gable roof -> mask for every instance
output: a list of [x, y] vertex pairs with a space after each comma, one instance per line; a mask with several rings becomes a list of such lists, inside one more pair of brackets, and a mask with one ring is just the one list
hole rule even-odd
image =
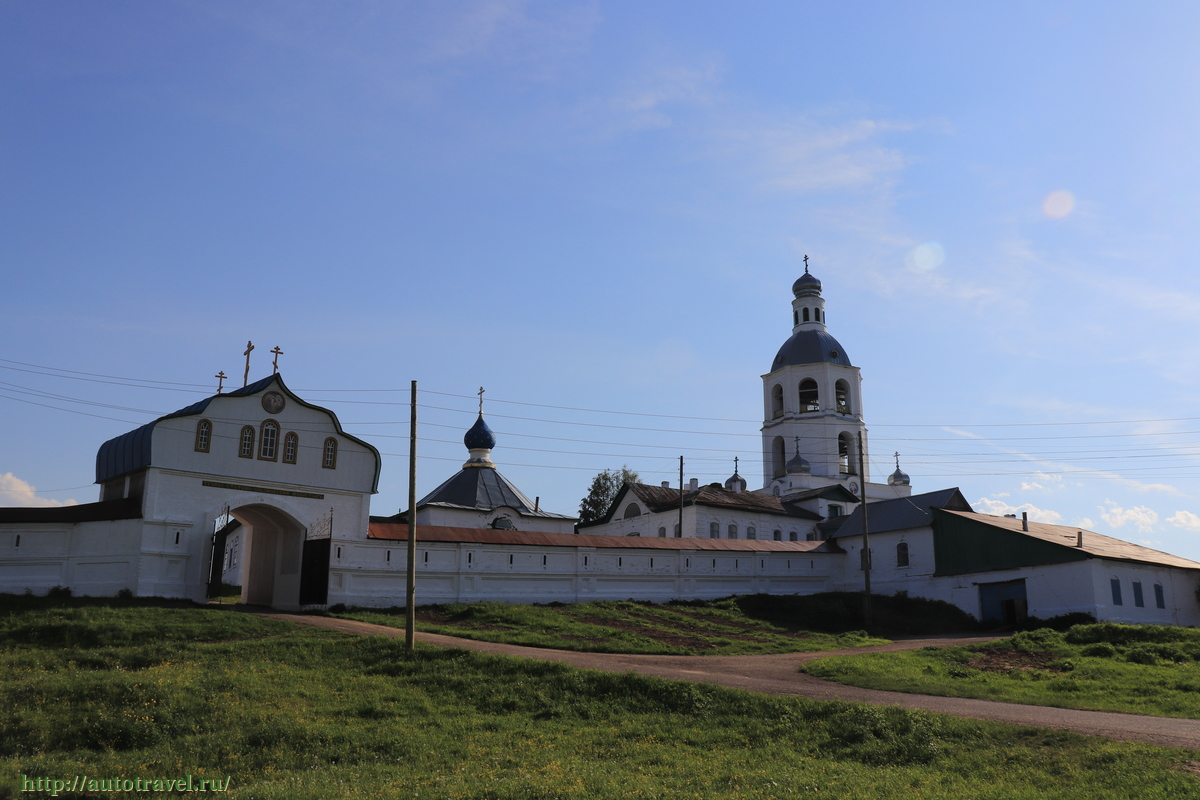
[[445, 507], [489, 511], [502, 506], [512, 507], [523, 516], [571, 520], [575, 517], [535, 509], [534, 504], [513, 484], [495, 469], [488, 467], [465, 467], [445, 481], [417, 503], [417, 509], [430, 505]]
[[[931, 525], [933, 517], [932, 508], [950, 509], [970, 512], [974, 511], [957, 487], [901, 498], [868, 503], [867, 513], [868, 521], [868, 530], [870, 534], [920, 527]], [[860, 506], [853, 511], [829, 537], [831, 539], [862, 534], [862, 511]]]
[[160, 422], [173, 418], [200, 415], [215, 398], [250, 396], [266, 389], [274, 383], [278, 383], [278, 389], [291, 400], [305, 407], [324, 412], [329, 415], [338, 434], [367, 448], [375, 455], [375, 470], [371, 492], [377, 492], [381, 463], [379, 451], [368, 443], [344, 432], [334, 411], [307, 402], [297, 396], [287, 388], [280, 374], [276, 373], [238, 389], [213, 395], [103, 443], [98, 450], [96, 460], [96, 483], [100, 483], [152, 465], [151, 439], [154, 427]]
[[[417, 541], [455, 542], [481, 544], [581, 547], [601, 549], [645, 550], [725, 551], [737, 553], [769, 552], [824, 553], [841, 551], [836, 544], [818, 541], [728, 540], [724, 539], [636, 537], [502, 530], [494, 529], [420, 525], [417, 529]], [[408, 527], [404, 524], [375, 517], [369, 522], [368, 539], [407, 541]]]
[[[699, 505], [726, 509], [770, 514], [797, 519], [816, 521], [823, 519], [820, 515], [769, 494], [757, 492], [732, 492], [717, 484], [709, 484], [683, 493], [683, 505]], [[610, 522], [630, 491], [651, 512], [660, 512], [678, 508], [680, 504], [680, 489], [627, 482], [619, 490], [604, 517], [589, 523], [580, 523], [579, 528], [589, 527]]]
[[[1074, 526], [1067, 526], [1028, 521], [1029, 531], [1024, 530], [1022, 519], [946, 509], [941, 509], [938, 513], [944, 513], [960, 519], [968, 520], [1051, 544], [1068, 548], [1071, 553], [1082, 553], [1092, 557], [1122, 561], [1128, 561], [1200, 570], [1200, 563], [1182, 557], [1145, 547]], [[1079, 534], [1083, 532], [1083, 546], [1078, 548]]]

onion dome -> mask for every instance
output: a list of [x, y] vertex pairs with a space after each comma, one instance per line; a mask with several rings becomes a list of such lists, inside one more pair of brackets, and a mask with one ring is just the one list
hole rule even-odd
[[485, 449], [489, 450], [494, 448], [496, 444], [495, 436], [486, 423], [481, 414], [477, 420], [464, 436], [464, 444], [469, 450], [480, 449]]
[[738, 459], [735, 457], [735, 470], [732, 476], [727, 479], [724, 484], [724, 488], [729, 491], [734, 493], [738, 493], [746, 491], [748, 483], [738, 473], [737, 463]]
[[485, 467], [494, 468], [494, 464], [490, 458], [490, 452], [497, 442], [494, 435], [480, 414], [476, 422], [464, 436], [464, 443], [469, 452], [469, 457], [463, 467]]
[[799, 297], [807, 295], [818, 295], [821, 293], [822, 285], [819, 279], [809, 273], [806, 266], [806, 272], [794, 282], [792, 290], [795, 297]]
[[808, 461], [802, 457], [799, 451], [798, 437], [796, 437], [796, 454], [785, 464], [785, 470], [787, 474], [805, 474], [811, 472], [811, 467]]
[[896, 453], [896, 470], [888, 477], [888, 484], [894, 486], [910, 486], [910, 477], [900, 469], [898, 458], [898, 453]]

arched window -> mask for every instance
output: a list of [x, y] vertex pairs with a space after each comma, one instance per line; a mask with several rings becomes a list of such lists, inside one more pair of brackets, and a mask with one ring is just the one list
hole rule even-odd
[[1163, 585], [1160, 583], [1155, 583], [1154, 588], [1156, 607], [1159, 609], [1165, 609], [1165, 594]]
[[794, 325], [799, 325], [799, 320], [798, 313], [794, 308], [793, 313], [793, 317]]
[[796, 531], [789, 531], [789, 541], [798, 541], [798, 535]]
[[735, 524], [729, 524], [727, 531], [727, 538], [732, 539], [738, 539], [738, 526]]
[[840, 473], [844, 475], [849, 475], [856, 474], [855, 465], [853, 437], [847, 432], [843, 432], [838, 437], [839, 467]]
[[837, 413], [845, 415], [850, 415], [852, 411], [850, 403], [850, 392], [848, 383], [844, 380], [840, 379], [835, 383], [835, 400]]
[[285, 435], [283, 453], [283, 463], [295, 464], [297, 462], [298, 446], [298, 436], [295, 432], [290, 432]]
[[624, 514], [624, 518], [627, 519], [641, 515], [641, 508], [635, 503], [630, 503], [626, 508]]
[[783, 398], [783, 390], [781, 385], [777, 384], [771, 389], [772, 417], [774, 418], [782, 416], [784, 411]]
[[752, 540], [756, 538], [756, 528], [753, 526], [748, 526], [746, 530], [746, 538]]
[[337, 439], [330, 437], [325, 440], [323, 451], [323, 459], [322, 464], [323, 468], [334, 469], [336, 468], [338, 446]]
[[675, 538], [682, 538], [681, 528], [679, 523], [675, 523], [673, 527], [674, 535]]
[[811, 378], [804, 378], [799, 385], [799, 408], [802, 413], [820, 411], [819, 394], [819, 389], [816, 380]]
[[814, 312], [815, 322], [822, 322], [822, 314], [820, 308], [815, 308]]
[[667, 532], [665, 527], [658, 527], [658, 538], [666, 538]]
[[806, 541], [817, 541], [817, 536], [815, 532], [810, 531], [806, 535]]
[[782, 531], [778, 529], [773, 531], [773, 540], [778, 541], [782, 541]]
[[802, 318], [803, 322], [810, 322], [810, 315], [809, 310], [806, 306], [802, 312]]
[[782, 477], [785, 473], [785, 447], [783, 438], [776, 436], [772, 443], [772, 465], [774, 478]]
[[896, 544], [896, 559], [897, 567], [909, 567], [909, 551], [908, 544], [904, 542]]
[[210, 421], [206, 419], [201, 419], [197, 425], [194, 450], [198, 452], [202, 452], [206, 453], [210, 452], [212, 425]]
[[719, 527], [720, 527], [718, 522], [714, 521], [710, 523], [710, 538], [719, 538]]
[[252, 426], [247, 425], [242, 428], [240, 439], [239, 457], [246, 458], [252, 458], [255, 438], [255, 432]]
[[277, 457], [277, 451], [279, 428], [278, 424], [273, 420], [267, 420], [262, 423], [261, 430], [259, 459], [275, 461]]

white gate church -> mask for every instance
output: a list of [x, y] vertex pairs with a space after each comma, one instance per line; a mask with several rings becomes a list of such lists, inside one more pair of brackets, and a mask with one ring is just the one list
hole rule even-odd
[[212, 584], [220, 582], [225, 531], [235, 519], [240, 524], [242, 601], [285, 609], [327, 603], [330, 540], [368, 528], [370, 496], [376, 491], [382, 461], [376, 448], [344, 432], [334, 412], [306, 403], [291, 392], [277, 373], [238, 390], [220, 393], [103, 443], [96, 456], [96, 482], [101, 485], [100, 503], [53, 508], [0, 508], [0, 593], [65, 586], [82, 595], [112, 595], [125, 588], [140, 596], [185, 597], [203, 603]]

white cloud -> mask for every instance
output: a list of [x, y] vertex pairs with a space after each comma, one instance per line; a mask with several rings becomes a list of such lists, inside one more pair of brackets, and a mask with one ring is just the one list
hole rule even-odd
[[37, 496], [35, 487], [10, 472], [0, 475], [0, 506], [11, 507], [46, 507], [72, 505], [76, 505], [77, 501], [73, 499], [62, 501], [39, 497]]
[[1094, 529], [1095, 523], [1091, 518], [1087, 517], [1081, 517], [1075, 524], [1079, 527], [1087, 529]]
[[1032, 521], [1054, 524], [1062, 519], [1062, 515], [1055, 511], [1036, 507], [1029, 503], [1018, 506], [1013, 506], [1001, 500], [984, 497], [972, 503], [977, 512], [1001, 516], [1009, 514], [1016, 514], [1027, 513]]
[[1035, 474], [1036, 481], [1022, 481], [1021, 486], [1021, 491], [1052, 491], [1063, 488], [1063, 476], [1051, 474], [1040, 471]]
[[1172, 516], [1167, 518], [1166, 521], [1176, 526], [1190, 530], [1200, 532], [1200, 516], [1194, 513], [1184, 510], [1179, 510]]
[[1153, 533], [1153, 527], [1158, 521], [1158, 513], [1145, 506], [1137, 506], [1127, 509], [1119, 507], [1116, 503], [1107, 499], [1101, 509], [1101, 516], [1112, 528], [1119, 528], [1130, 522], [1137, 528], [1139, 533]]

